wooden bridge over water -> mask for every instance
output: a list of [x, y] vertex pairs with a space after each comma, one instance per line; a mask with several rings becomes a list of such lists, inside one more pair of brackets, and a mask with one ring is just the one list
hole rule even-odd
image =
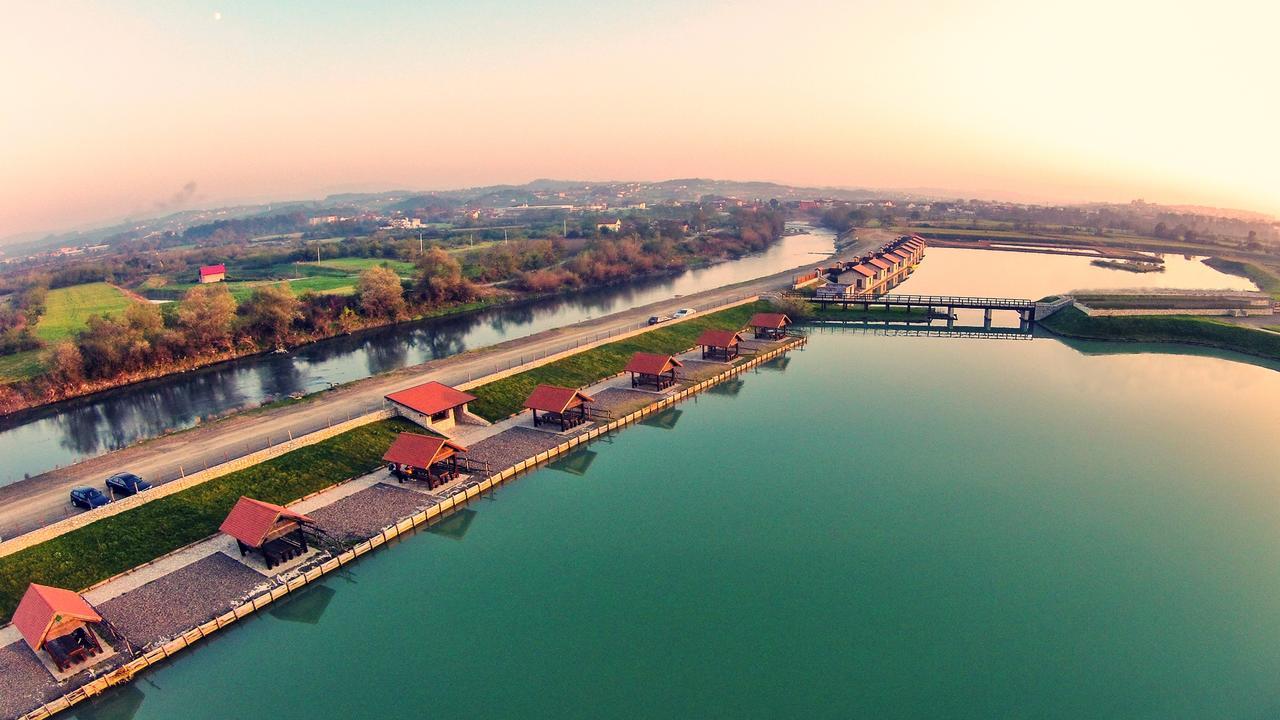
[[1018, 312], [1021, 323], [1034, 323], [1037, 318], [1037, 307], [1045, 305], [1034, 300], [986, 297], [888, 294], [876, 296], [867, 294], [832, 297], [804, 297], [798, 293], [785, 293], [785, 295], [804, 299], [825, 309], [831, 304], [845, 309], [860, 307], [867, 311], [874, 307], [915, 309], [924, 307], [931, 315], [944, 308], [946, 317], [953, 318], [956, 309], [980, 309], [984, 311], [985, 324], [990, 325], [992, 311], [1000, 310]]

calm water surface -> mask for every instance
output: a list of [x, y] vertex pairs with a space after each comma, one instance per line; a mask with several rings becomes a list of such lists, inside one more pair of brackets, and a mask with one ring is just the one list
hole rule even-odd
[[290, 354], [254, 357], [129, 387], [0, 422], [0, 485], [181, 428], [193, 426], [198, 420], [297, 392], [310, 393], [339, 384], [667, 299], [762, 277], [822, 259], [833, 251], [834, 235], [815, 227], [810, 234], [786, 236], [766, 252], [687, 272], [672, 278], [656, 279], [513, 307], [506, 307], [458, 318], [445, 318], [394, 326], [311, 344]]
[[1050, 340], [1016, 342], [895, 337], [821, 331], [806, 350], [589, 449], [561, 467], [529, 474], [434, 531], [409, 538], [192, 651], [78, 714], [78, 718], [226, 718], [269, 713], [278, 718], [484, 717], [1262, 718], [1280, 713], [1280, 489], [1275, 470], [1280, 464], [1280, 372], [1207, 355], [1095, 354]]

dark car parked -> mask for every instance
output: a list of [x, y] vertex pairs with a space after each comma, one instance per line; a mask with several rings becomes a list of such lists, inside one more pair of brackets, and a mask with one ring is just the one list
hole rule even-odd
[[89, 487], [77, 487], [70, 491], [70, 496], [71, 502], [74, 506], [86, 509], [92, 509], [106, 504], [110, 502], [109, 498], [100, 491], [95, 488]]
[[123, 496], [129, 496], [151, 488], [151, 485], [135, 474], [127, 472], [122, 472], [111, 476], [106, 480], [106, 484], [109, 490]]

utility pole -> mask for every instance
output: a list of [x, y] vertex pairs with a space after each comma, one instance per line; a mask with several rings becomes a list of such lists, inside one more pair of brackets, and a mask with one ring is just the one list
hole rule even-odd
[[317, 264], [319, 264], [321, 260], [320, 259], [320, 245], [321, 244], [317, 243], [316, 248]]
[[504, 246], [507, 242], [508, 238], [508, 232], [506, 228], [504, 228]]
[[419, 254], [421, 257], [424, 253], [423, 248], [423, 235], [421, 231], [419, 234]]

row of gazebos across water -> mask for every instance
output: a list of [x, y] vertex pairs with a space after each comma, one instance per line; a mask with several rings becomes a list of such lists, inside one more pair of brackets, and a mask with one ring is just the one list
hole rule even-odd
[[[79, 592], [31, 583], [15, 611], [12, 621], [26, 642], [55, 677], [64, 678], [115, 654], [108, 640], [118, 637], [98, 612]], [[318, 533], [312, 518], [279, 505], [241, 496], [218, 529], [235, 540], [240, 556], [258, 555], [267, 571], [306, 555]], [[399, 479], [423, 479], [433, 488], [456, 478], [461, 470], [472, 468], [465, 459], [466, 447], [446, 437], [401, 432], [382, 457]], [[453, 428], [459, 423], [485, 423], [470, 413], [466, 405], [476, 397], [434, 381], [386, 396], [401, 414], [438, 433]], [[605, 414], [590, 407], [595, 399], [578, 389], [539, 384], [525, 401], [525, 408], [531, 410], [535, 427], [549, 424], [565, 431]], [[633, 356], [623, 371], [631, 374], [631, 387], [663, 391], [676, 384], [681, 361], [670, 355], [639, 352]], [[706, 330], [697, 341], [703, 359], [729, 362], [738, 357], [742, 333], [733, 331]], [[759, 313], [748, 323], [758, 339], [782, 339], [791, 320], [782, 314]]]
[[[29, 647], [55, 678], [61, 680], [117, 654], [121, 650], [133, 651], [129, 644], [113, 630], [109, 622], [79, 593], [66, 589], [30, 583], [14, 613], [12, 622]], [[279, 505], [241, 496], [220, 527], [220, 531], [234, 539], [242, 557], [251, 554], [259, 555], [267, 570], [300, 557], [308, 552], [308, 535], [315, 533], [315, 522], [307, 516]]]

